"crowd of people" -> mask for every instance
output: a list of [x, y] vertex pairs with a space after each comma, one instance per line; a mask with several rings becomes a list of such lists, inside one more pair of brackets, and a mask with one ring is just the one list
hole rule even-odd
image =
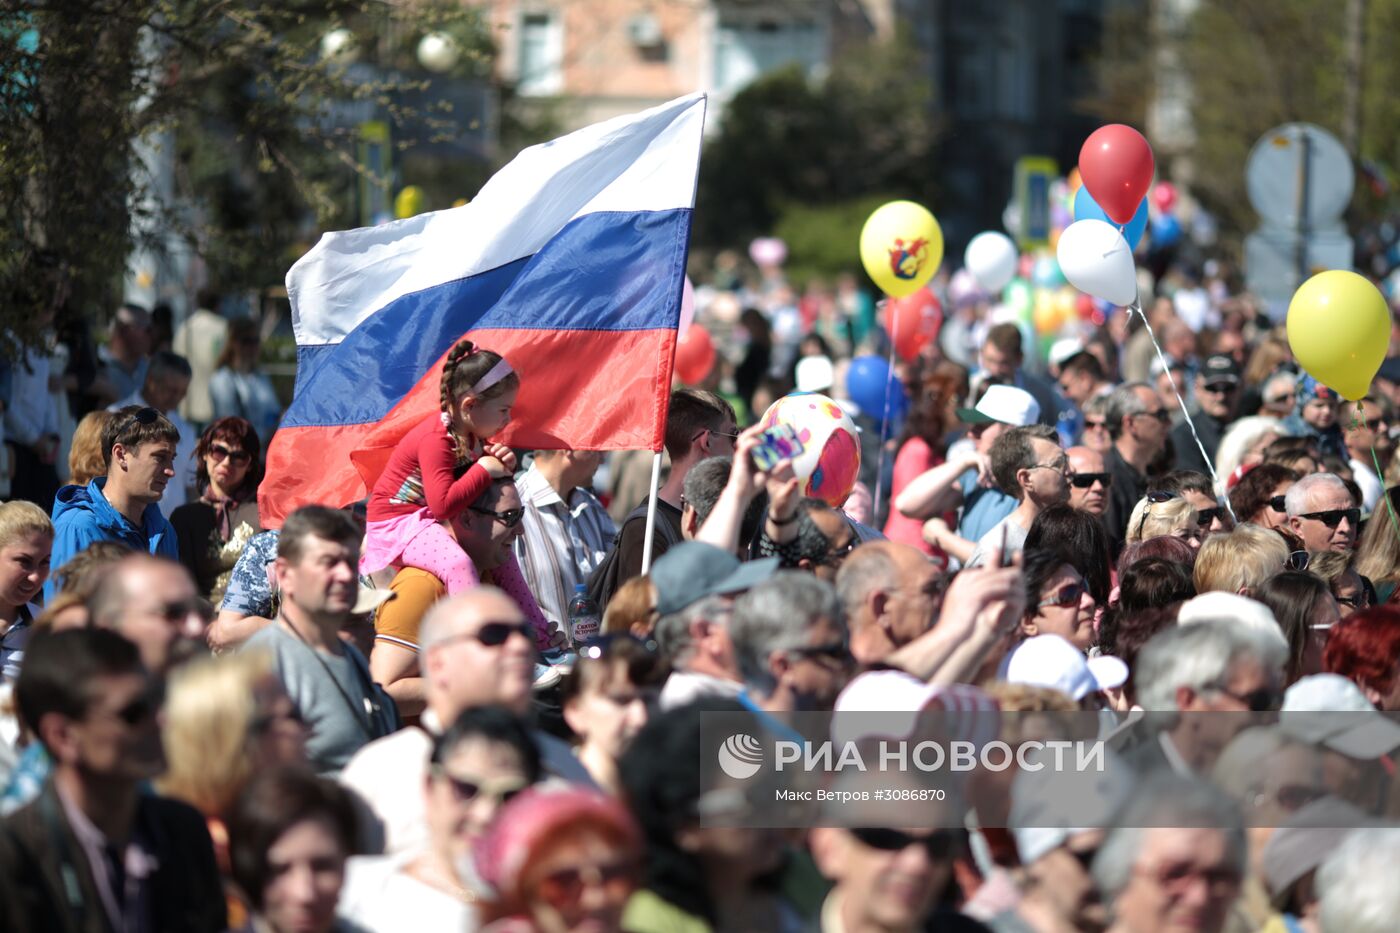
[[[408, 431], [364, 501], [309, 504], [264, 529], [256, 501], [278, 401], [257, 367], [260, 327], [221, 319], [212, 296], [162, 344], [144, 308], [118, 309], [100, 355], [81, 340], [29, 355], [3, 375], [9, 494], [0, 522], [0, 929], [19, 931], [628, 931], [870, 931], [1381, 933], [1400, 923], [1397, 759], [1400, 703], [1400, 507], [1400, 327], [1368, 397], [1347, 403], [1293, 364], [1286, 340], [1263, 311], [1220, 279], [1163, 281], [1143, 321], [1118, 310], [1049, 347], [979, 292], [941, 280], [947, 314], [940, 336], [895, 366], [908, 404], [869, 412], [847, 397], [850, 358], [890, 349], [872, 302], [850, 281], [795, 293], [772, 267], [747, 283], [722, 262], [698, 304], [724, 353], [703, 385], [674, 388], [666, 416], [664, 474], [647, 541], [650, 453], [512, 449], [499, 441], [528, 372], [465, 339], [443, 359], [440, 410]], [[755, 734], [784, 732], [789, 713], [855, 713], [890, 718], [957, 710], [990, 714], [990, 734], [1015, 746], [1052, 733], [1104, 745], [1111, 766], [1093, 778], [972, 772], [941, 802], [785, 829], [705, 767], [707, 715], [742, 716]], [[860, 427], [861, 475], [842, 506], [806, 496], [791, 461], [759, 469], [762, 412], [792, 390], [830, 395]], [[583, 594], [602, 611], [597, 634], [569, 608]]]

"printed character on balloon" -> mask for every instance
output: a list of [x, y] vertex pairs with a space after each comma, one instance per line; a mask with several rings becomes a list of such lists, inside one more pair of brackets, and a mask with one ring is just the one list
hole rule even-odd
[[760, 423], [766, 432], [780, 427], [790, 429], [803, 447], [791, 462], [803, 495], [820, 499], [835, 508], [840, 508], [849, 495], [858, 477], [861, 460], [860, 447], [854, 422], [844, 410], [827, 396], [815, 393], [799, 393], [780, 398], [766, 411]]

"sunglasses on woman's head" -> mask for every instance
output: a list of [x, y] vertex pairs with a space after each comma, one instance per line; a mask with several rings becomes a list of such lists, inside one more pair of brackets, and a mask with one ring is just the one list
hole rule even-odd
[[209, 457], [217, 463], [227, 458], [234, 464], [248, 464], [251, 460], [251, 456], [247, 451], [240, 449], [233, 449], [221, 444], [215, 443], [209, 447]]
[[1147, 503], [1143, 510], [1137, 531], [1137, 536], [1140, 540], [1147, 519], [1150, 513], [1152, 505], [1163, 503], [1175, 499], [1180, 498], [1180, 494], [1172, 491], [1157, 490], [1147, 492], [1145, 496]]
[[1285, 562], [1287, 569], [1297, 572], [1305, 572], [1310, 564], [1310, 553], [1305, 550], [1297, 550], [1291, 552], [1288, 556]]

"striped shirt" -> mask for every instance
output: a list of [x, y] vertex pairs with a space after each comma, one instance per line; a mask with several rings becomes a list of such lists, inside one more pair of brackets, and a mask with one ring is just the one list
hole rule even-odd
[[567, 504], [533, 464], [516, 482], [524, 510], [524, 534], [515, 541], [514, 550], [527, 584], [547, 619], [563, 624], [567, 622], [569, 604], [578, 583], [585, 583], [610, 550], [617, 533], [616, 525], [595, 495], [582, 487], [574, 489]]

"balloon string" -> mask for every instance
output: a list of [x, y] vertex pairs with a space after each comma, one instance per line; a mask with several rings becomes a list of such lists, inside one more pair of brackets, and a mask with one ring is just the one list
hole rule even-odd
[[[884, 468], [888, 454], [887, 435], [891, 411], [891, 399], [894, 380], [893, 376], [895, 369], [895, 335], [899, 333], [898, 324], [901, 304], [895, 303], [893, 310], [895, 315], [891, 326], [890, 343], [887, 360], [887, 368], [883, 415], [881, 421], [879, 455], [877, 466], [877, 481], [873, 503], [874, 512], [872, 517], [878, 519], [883, 491]], [[888, 298], [877, 306], [877, 316], [881, 315], [888, 302]]]
[[[1386, 486], [1385, 477], [1373, 444], [1370, 449], [1374, 467], [1382, 488], [1382, 496], [1392, 527], [1396, 534], [1397, 538], [1400, 538], [1400, 523], [1391, 500], [1390, 491]], [[1359, 399], [1353, 416], [1353, 430], [1361, 424], [1364, 417], [1364, 410]]]
[[[1220, 491], [1220, 483], [1213, 464], [1203, 445], [1194, 422], [1172, 374], [1168, 361], [1138, 300], [1128, 306], [1130, 311], [1136, 311], [1143, 321], [1149, 337], [1171, 385], [1172, 389], [1192, 436], [1210, 475], [1214, 489]], [[1227, 495], [1218, 495], [1218, 501], [1222, 502], [1233, 522], [1238, 521]]]

